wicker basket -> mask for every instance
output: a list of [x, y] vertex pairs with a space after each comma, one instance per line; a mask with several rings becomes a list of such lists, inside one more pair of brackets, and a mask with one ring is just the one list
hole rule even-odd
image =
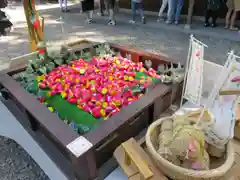
[[146, 145], [149, 153], [155, 162], [156, 164], [163, 172], [165, 174], [169, 177], [175, 180], [220, 180], [231, 168], [234, 162], [234, 153], [232, 141], [228, 143], [227, 146], [226, 158], [223, 164], [214, 169], [202, 171], [197, 171], [183, 168], [173, 164], [162, 157], [157, 153], [156, 149], [157, 147], [159, 130], [160, 130], [159, 126], [161, 126], [162, 122], [166, 120], [172, 119], [172, 117], [165, 117], [156, 121], [150, 125], [146, 134]]

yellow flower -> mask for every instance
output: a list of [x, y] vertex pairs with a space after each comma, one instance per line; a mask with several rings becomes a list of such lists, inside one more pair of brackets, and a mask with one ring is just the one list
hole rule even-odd
[[54, 111], [53, 107], [48, 107], [48, 108], [50, 112], [54, 112]]
[[106, 113], [104, 109], [102, 109], [101, 108], [100, 113], [104, 118], [106, 115]]
[[43, 81], [45, 79], [45, 75], [40, 75], [42, 76], [37, 76], [36, 79], [38, 82]]
[[135, 80], [134, 79], [131, 75], [128, 80], [131, 81]]
[[128, 76], [125, 75], [124, 78], [125, 82], [126, 81], [129, 79]]
[[84, 69], [80, 69], [79, 72], [80, 74], [84, 74], [86, 70]]
[[106, 94], [107, 93], [107, 89], [105, 88], [103, 88], [101, 92], [103, 93], [101, 94]]
[[109, 105], [108, 104], [107, 102], [103, 102], [102, 105], [103, 108], [105, 108]]

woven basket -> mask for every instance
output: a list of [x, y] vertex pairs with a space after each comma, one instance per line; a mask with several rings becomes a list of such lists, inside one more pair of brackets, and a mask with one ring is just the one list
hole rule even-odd
[[233, 145], [231, 141], [227, 144], [226, 158], [224, 163], [220, 166], [218, 168], [209, 170], [201, 171], [197, 171], [183, 168], [173, 164], [162, 157], [158, 154], [156, 150], [158, 141], [158, 136], [160, 128], [161, 125], [163, 121], [168, 120], [172, 120], [172, 117], [165, 117], [156, 121], [150, 125], [148, 129], [145, 137], [146, 139], [146, 145], [149, 153], [156, 164], [163, 172], [165, 174], [169, 177], [175, 180], [220, 180], [231, 168], [234, 162], [234, 154]]

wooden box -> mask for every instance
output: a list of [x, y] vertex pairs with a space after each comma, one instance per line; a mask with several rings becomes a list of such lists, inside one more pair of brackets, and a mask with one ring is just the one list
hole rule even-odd
[[[180, 97], [182, 84], [169, 85], [159, 84], [135, 102], [131, 103], [127, 108], [122, 108], [120, 112], [108, 120], [101, 123], [99, 127], [81, 136], [75, 132], [68, 126], [64, 122], [60, 120], [56, 114], [52, 113], [32, 95], [26, 92], [11, 76], [16, 73], [24, 70], [29, 59], [36, 56], [36, 52], [14, 59], [11, 63], [9, 69], [2, 71], [0, 75], [0, 83], [5, 104], [16, 117], [30, 133], [58, 166], [70, 179], [77, 179], [81, 180], [94, 179], [100, 174], [99, 168], [108, 160], [112, 157], [113, 152], [120, 144], [128, 139], [137, 135], [153, 121], [158, 118], [163, 111], [168, 108], [177, 97]], [[171, 60], [163, 56], [135, 50], [127, 47], [114, 44], [110, 44], [112, 48], [118, 50], [122, 55], [131, 54], [132, 60], [136, 62], [138, 61], [151, 60], [155, 69], [160, 63], [170, 63]], [[88, 41], [72, 48], [75, 51], [92, 48], [94, 45]]]

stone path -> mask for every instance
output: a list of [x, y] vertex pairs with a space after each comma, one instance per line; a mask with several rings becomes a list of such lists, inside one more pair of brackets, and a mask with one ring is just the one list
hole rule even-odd
[[[107, 26], [107, 17], [96, 17], [96, 23], [91, 25], [86, 25], [84, 22], [85, 18], [83, 14], [75, 13], [62, 14], [57, 9], [52, 9], [48, 10], [43, 10], [39, 13], [44, 16], [46, 29], [45, 30], [47, 40], [61, 40], [66, 41], [70, 39], [87, 38], [94, 40], [105, 40], [118, 43], [125, 44], [138, 48], [157, 53], [162, 53], [184, 63], [186, 59], [188, 48], [189, 38], [189, 34], [178, 29], [179, 27], [168, 26], [163, 24], [153, 26], [153, 21], [148, 23], [151, 25], [143, 25], [137, 24], [132, 26], [128, 24], [128, 16], [120, 14], [117, 18], [117, 26], [113, 27]], [[48, 179], [40, 169], [24, 151], [24, 150], [11, 140], [4, 138], [0, 138], [0, 147], [1, 151], [0, 162], [0, 179], [3, 180], [43, 180]], [[28, 45], [28, 34], [25, 22], [22, 20], [25, 18], [21, 8], [14, 9], [7, 9], [15, 24], [15, 30], [9, 38], [0, 38], [0, 67], [3, 68], [7, 67], [10, 58], [24, 54], [29, 52]], [[226, 54], [230, 49], [234, 49], [238, 53], [240, 49], [239, 42], [219, 38], [219, 36], [211, 37], [203, 36], [198, 33], [196, 37], [209, 46], [209, 47], [206, 51], [205, 59], [211, 60], [220, 64], [223, 64], [226, 58]], [[64, 36], [62, 33], [60, 21], [55, 20], [61, 16], [63, 16], [64, 26]], [[150, 17], [148, 21], [152, 20]], [[79, 7], [73, 7], [76, 9]]]

